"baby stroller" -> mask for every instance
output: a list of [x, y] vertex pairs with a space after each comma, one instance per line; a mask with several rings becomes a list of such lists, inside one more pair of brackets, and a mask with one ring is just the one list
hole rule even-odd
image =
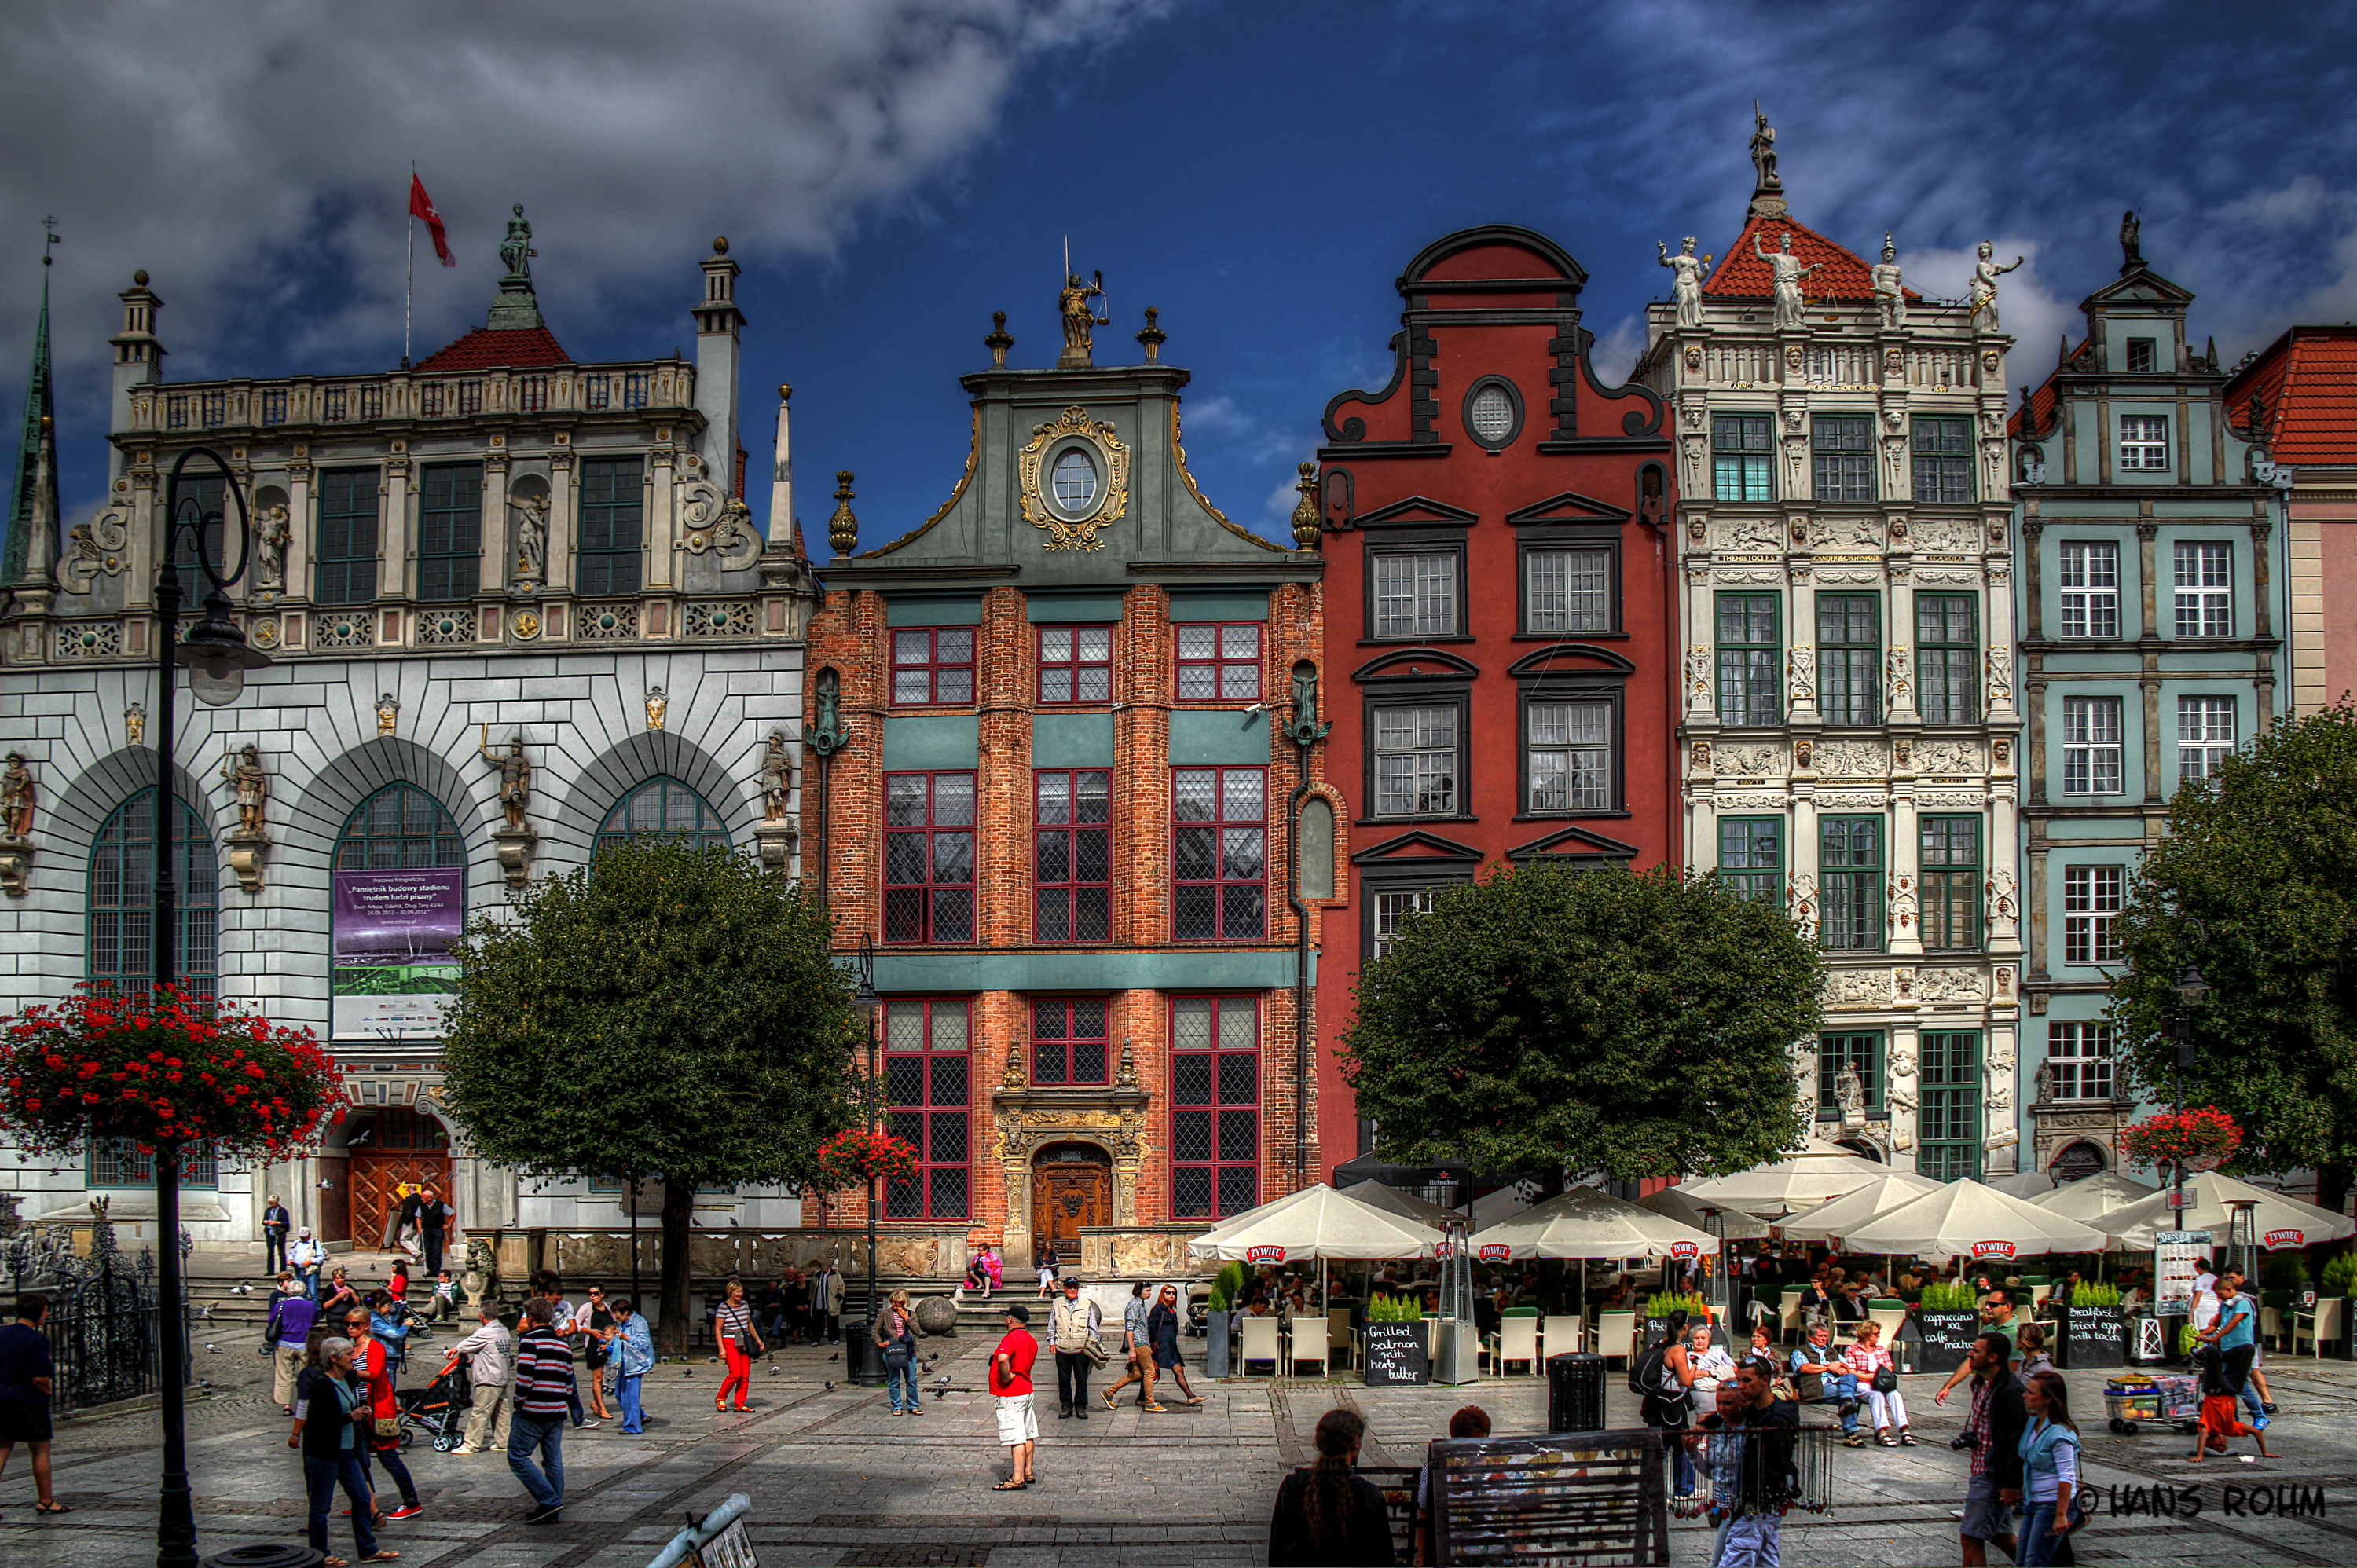
[[396, 1397], [401, 1407], [402, 1445], [407, 1448], [416, 1432], [428, 1433], [436, 1452], [449, 1452], [462, 1442], [463, 1422], [471, 1406], [471, 1388], [463, 1361], [453, 1359], [424, 1387], [398, 1391]]

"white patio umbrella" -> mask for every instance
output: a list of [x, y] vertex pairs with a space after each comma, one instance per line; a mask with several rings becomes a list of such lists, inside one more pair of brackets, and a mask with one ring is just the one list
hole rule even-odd
[[1697, 1255], [1715, 1252], [1718, 1239], [1705, 1230], [1586, 1186], [1547, 1199], [1470, 1237], [1474, 1260], [1484, 1262], [1546, 1258], [1556, 1259], [1621, 1258], [1645, 1254], [1673, 1254], [1680, 1242], [1695, 1247]]
[[1531, 1207], [1531, 1200], [1524, 1197], [1519, 1184], [1510, 1184], [1476, 1198], [1472, 1207], [1472, 1229], [1478, 1232]]
[[1786, 1159], [1722, 1176], [1680, 1185], [1687, 1200], [1718, 1206], [1771, 1220], [1790, 1213], [1812, 1208], [1861, 1187], [1892, 1168], [1824, 1140], [1812, 1138], [1796, 1153]]
[[1854, 1251], [1942, 1259], [1957, 1256], [2004, 1262], [2021, 1256], [2055, 1252], [2093, 1252], [2104, 1248], [2104, 1233], [1967, 1178], [1944, 1185], [1866, 1223], [1844, 1236], [1845, 1244]]
[[2027, 1199], [2040, 1208], [2102, 1229], [2110, 1229], [2104, 1224], [2104, 1217], [2153, 1197], [2153, 1188], [2107, 1170], [2063, 1185]]
[[1373, 1261], [1431, 1256], [1444, 1236], [1434, 1228], [1319, 1184], [1296, 1192], [1230, 1220], [1189, 1242], [1190, 1250], [1200, 1255], [1252, 1263], [1285, 1263], [1313, 1259]]
[[2152, 1248], [2156, 1231], [2210, 1230], [2218, 1247], [2230, 1243], [2234, 1201], [2253, 1202], [2253, 1237], [2263, 1251], [2307, 1246], [2357, 1235], [2357, 1222], [2301, 1201], [2213, 1172], [2198, 1174], [2186, 1182], [2187, 1208], [2179, 1213], [2167, 1208], [2167, 1190], [2106, 1214], [2099, 1222], [2118, 1245], [2136, 1251]]
[[[1726, 1240], [1747, 1240], [1768, 1238], [1770, 1225], [1737, 1209], [1696, 1203], [1687, 1196], [1688, 1187], [1674, 1186], [1633, 1200], [1637, 1206], [1706, 1231], [1715, 1230]], [[1716, 1214], [1706, 1214], [1705, 1208], [1716, 1208]]]
[[1942, 1187], [1943, 1183], [1911, 1173], [1885, 1167], [1877, 1177], [1840, 1197], [1785, 1219], [1780, 1226], [1786, 1236], [1808, 1240], [1846, 1238], [1871, 1220]]
[[2007, 1195], [2033, 1201], [2055, 1190], [2056, 1179], [2047, 1171], [2035, 1168], [1991, 1179], [1985, 1184]]
[[1339, 1190], [1345, 1196], [1427, 1225], [1438, 1225], [1443, 1219], [1454, 1216], [1462, 1219], [1461, 1211], [1449, 1209], [1412, 1194], [1369, 1178]]

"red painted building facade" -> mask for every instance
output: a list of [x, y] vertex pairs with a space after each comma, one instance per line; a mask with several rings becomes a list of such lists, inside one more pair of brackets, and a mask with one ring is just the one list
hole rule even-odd
[[1674, 756], [1678, 671], [1670, 428], [1663, 403], [1642, 385], [1609, 385], [1593, 366], [1577, 300], [1586, 274], [1560, 245], [1527, 229], [1493, 225], [1448, 235], [1415, 256], [1395, 285], [1405, 304], [1389, 385], [1339, 394], [1326, 406], [1319, 479], [1325, 571], [1326, 776], [1349, 800], [1335, 901], [1322, 909], [1317, 1003], [1320, 1154], [1327, 1173], [1369, 1145], [1336, 1056], [1362, 963], [1382, 950], [1402, 918], [1498, 861], [1649, 866], [1677, 857], [1679, 818]]

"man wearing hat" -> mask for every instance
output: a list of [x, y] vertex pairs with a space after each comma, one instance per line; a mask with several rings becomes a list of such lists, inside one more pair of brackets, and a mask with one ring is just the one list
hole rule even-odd
[[1060, 1418], [1089, 1419], [1088, 1376], [1092, 1364], [1087, 1349], [1099, 1335], [1100, 1309], [1094, 1302], [1081, 1299], [1079, 1281], [1068, 1275], [1060, 1282], [1060, 1293], [1050, 1307], [1049, 1338], [1054, 1349], [1059, 1387]]
[[1024, 1489], [1035, 1479], [1032, 1466], [1038, 1431], [1033, 1404], [1034, 1387], [1029, 1372], [1036, 1359], [1038, 1345], [1028, 1326], [1031, 1314], [1026, 1306], [1017, 1304], [1006, 1307], [1007, 1332], [993, 1354], [988, 1377], [989, 1392], [994, 1396], [999, 1441], [1010, 1449], [1010, 1477], [991, 1488], [1000, 1491]]

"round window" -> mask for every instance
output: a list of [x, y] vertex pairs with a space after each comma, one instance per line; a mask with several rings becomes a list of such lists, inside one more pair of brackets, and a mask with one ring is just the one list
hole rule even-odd
[[1504, 440], [1513, 429], [1516, 420], [1512, 398], [1504, 386], [1492, 382], [1480, 388], [1471, 399], [1468, 413], [1469, 422], [1475, 435], [1483, 442], [1494, 445]]
[[1096, 502], [1099, 486], [1096, 466], [1087, 452], [1079, 446], [1068, 448], [1056, 458], [1051, 470], [1050, 484], [1054, 499], [1059, 509], [1068, 513], [1078, 515], [1087, 513]]

